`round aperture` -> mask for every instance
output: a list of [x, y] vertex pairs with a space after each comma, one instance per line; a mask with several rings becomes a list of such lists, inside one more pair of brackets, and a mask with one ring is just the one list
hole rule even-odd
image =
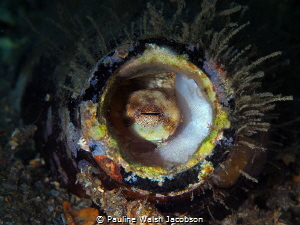
[[[223, 136], [223, 131], [229, 127], [228, 115], [220, 103], [213, 83], [201, 69], [189, 61], [186, 55], [177, 53], [169, 47], [152, 44], [144, 43], [144, 52], [130, 56], [130, 52], [125, 60], [117, 60], [116, 52], [113, 56], [109, 56], [100, 62], [98, 66], [113, 68], [102, 95], [89, 101], [82, 101], [81, 106], [81, 122], [83, 134], [81, 140], [81, 147], [92, 150], [94, 156], [99, 159], [105, 157], [128, 173], [160, 182], [166, 178], [171, 179], [177, 174], [198, 165], [199, 175], [199, 181], [211, 173], [213, 165], [204, 159], [211, 154], [216, 144]], [[119, 62], [117, 66], [113, 66], [115, 62]]]

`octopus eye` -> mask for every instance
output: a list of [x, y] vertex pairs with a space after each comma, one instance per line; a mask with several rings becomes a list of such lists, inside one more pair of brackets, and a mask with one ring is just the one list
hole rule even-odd
[[127, 102], [126, 109], [126, 116], [125, 120], [131, 121], [130, 127], [131, 131], [146, 140], [154, 142], [161, 142], [167, 139], [171, 135], [173, 134], [177, 127], [180, 122], [180, 112], [175, 103], [173, 99], [169, 96], [158, 90], [153, 90], [140, 90], [135, 92], [131, 94]]
[[[132, 218], [141, 215], [156, 217], [182, 214], [196, 217], [207, 209], [207, 215], [215, 216], [221, 214], [218, 210], [220, 205], [227, 207], [226, 200], [242, 179], [257, 183], [256, 175], [260, 172], [265, 160], [267, 133], [271, 125], [265, 114], [274, 107], [274, 102], [293, 99], [266, 92], [259, 92], [257, 88], [264, 73], [257, 68], [264, 61], [281, 53], [276, 52], [252, 62], [245, 56], [251, 46], [236, 50], [230, 43], [231, 38], [250, 23], [240, 25], [230, 22], [230, 15], [242, 10], [240, 5], [218, 13], [215, 12], [215, 1], [203, 1], [202, 8], [193, 21], [178, 24], [178, 18], [182, 18], [183, 1], [178, 1], [178, 6], [171, 22], [150, 5], [142, 21], [137, 22], [137, 29], [133, 23], [131, 35], [125, 29], [119, 37], [114, 37], [116, 44], [104, 35], [93, 18], [87, 17], [93, 28], [91, 33], [84, 33], [84, 38], [73, 42], [75, 51], [64, 59], [65, 53], [57, 61], [65, 60], [51, 69], [54, 82], [50, 87], [54, 101], [47, 103], [45, 119], [39, 126], [44, 127], [46, 132], [40, 138], [46, 142], [44, 156], [55, 169], [56, 174], [69, 189], [78, 194], [86, 193], [108, 216], [115, 217], [123, 216]], [[214, 27], [214, 21], [227, 17], [221, 31]], [[35, 77], [39, 78], [44, 69], [42, 63], [37, 67]], [[63, 30], [70, 39], [74, 36], [71, 30]], [[37, 111], [32, 106], [31, 111]]]

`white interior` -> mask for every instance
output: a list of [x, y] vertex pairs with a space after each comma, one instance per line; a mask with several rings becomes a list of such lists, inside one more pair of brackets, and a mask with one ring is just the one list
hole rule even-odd
[[163, 163], [162, 167], [169, 168], [183, 164], [187, 162], [190, 156], [194, 154], [199, 145], [210, 132], [210, 125], [212, 124], [213, 114], [212, 108], [206, 97], [202, 94], [200, 89], [194, 80], [178, 73], [176, 76], [175, 86], [177, 99], [180, 110], [183, 117], [183, 122], [178, 127], [174, 138], [166, 144], [158, 147], [155, 151], [153, 158], [159, 158]]

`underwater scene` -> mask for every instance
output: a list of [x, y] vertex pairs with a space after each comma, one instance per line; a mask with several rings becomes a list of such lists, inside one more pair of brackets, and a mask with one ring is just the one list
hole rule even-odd
[[238, 224], [300, 224], [300, 105], [299, 101], [300, 65], [300, 2], [296, 0], [268, 0], [264, 1], [242, 0], [139, 0], [135, 1], [109, 0], [56, 0], [3, 0], [0, 4], [0, 130], [0, 224], [55, 224], [82, 225], [105, 224], [199, 224], [219, 225]]

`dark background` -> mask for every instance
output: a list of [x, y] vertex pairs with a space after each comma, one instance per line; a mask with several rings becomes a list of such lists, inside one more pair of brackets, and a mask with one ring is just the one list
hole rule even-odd
[[[259, 184], [250, 191], [248, 199], [241, 208], [226, 220], [239, 224], [257, 224], [262, 221], [266, 224], [275, 224], [276, 220], [282, 224], [299, 224], [300, 206], [300, 137], [299, 133], [300, 109], [300, 18], [300, 1], [294, 0], [267, 0], [261, 1], [253, 0], [247, 1], [239, 0], [235, 3], [250, 6], [242, 21], [248, 21], [252, 23], [238, 35], [246, 43], [252, 43], [258, 58], [278, 50], [284, 52], [281, 56], [263, 63], [263, 67], [266, 73], [262, 88], [275, 94], [292, 95], [295, 99], [291, 102], [278, 103], [275, 111], [281, 114], [274, 122], [274, 131], [271, 135], [273, 142], [280, 142], [270, 147], [271, 151], [267, 165], [260, 178]], [[7, 144], [14, 129], [23, 125], [19, 115], [20, 88], [18, 85], [21, 78], [20, 72], [24, 65], [30, 60], [36, 45], [41, 40], [31, 28], [28, 21], [34, 24], [35, 29], [46, 35], [51, 33], [55, 29], [50, 20], [60, 21], [57, 17], [57, 10], [68, 9], [73, 16], [82, 15], [86, 12], [91, 11], [107, 19], [107, 24], [118, 18], [120, 24], [136, 20], [146, 8], [147, 1], [97, 1], [91, 5], [87, 0], [84, 5], [79, 1], [71, 1], [67, 3], [60, 3], [62, 7], [52, 1], [24, 0], [2, 0], [0, 4], [0, 143], [0, 224], [16, 224], [21, 221], [25, 221], [29, 224], [36, 224], [40, 221], [51, 224], [55, 223], [53, 218], [45, 212], [49, 211], [48, 199], [57, 197], [52, 191], [57, 191], [67, 199], [71, 197], [63, 191], [51, 186], [51, 190], [39, 187], [40, 183], [32, 178], [23, 180], [28, 171], [29, 176], [34, 174], [27, 166], [32, 159], [38, 155], [34, 148], [33, 141], [11, 152]], [[186, 7], [191, 18], [198, 11], [199, 1], [186, 0]], [[161, 6], [161, 2], [165, 2], [165, 12], [172, 11], [168, 6], [168, 1], [153, 1], [152, 5]], [[230, 1], [220, 1], [217, 5], [219, 10], [227, 8]], [[44, 203], [32, 203], [38, 196], [42, 196]], [[42, 175], [46, 178], [49, 173], [43, 166]], [[29, 195], [27, 201], [20, 200], [25, 195]], [[60, 200], [55, 200], [54, 206], [60, 204]], [[23, 202], [24, 206], [17, 206], [18, 201]], [[7, 155], [15, 158], [7, 161]], [[20, 169], [17, 162], [21, 162], [23, 167]], [[26, 193], [22, 187], [27, 185]], [[62, 223], [57, 219], [56, 224]]]

